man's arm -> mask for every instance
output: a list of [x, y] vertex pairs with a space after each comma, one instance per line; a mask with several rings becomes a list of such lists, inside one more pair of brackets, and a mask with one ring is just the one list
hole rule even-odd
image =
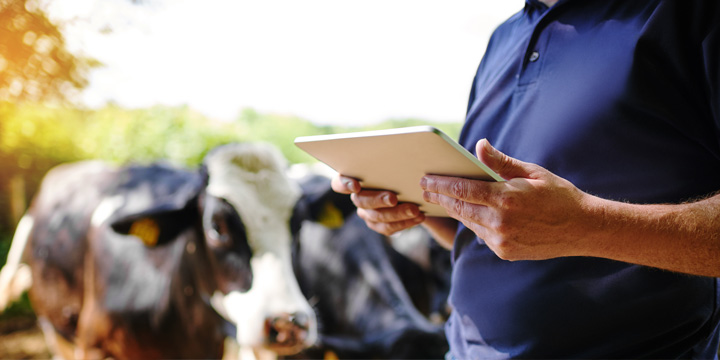
[[501, 258], [511, 260], [546, 259], [567, 256], [590, 256], [612, 259], [697, 275], [720, 276], [720, 194], [692, 203], [673, 205], [636, 205], [602, 199], [582, 192], [569, 182], [536, 165], [522, 162], [507, 156], [494, 149], [485, 139], [476, 145], [480, 160], [505, 178], [505, 182], [486, 182], [442, 176], [425, 176], [420, 184], [425, 190], [425, 200], [442, 205], [451, 215], [477, 234]]
[[608, 226], [597, 226], [588, 238], [587, 250], [588, 256], [597, 256], [661, 268], [691, 274], [720, 277], [720, 194], [699, 201], [676, 205], [636, 205], [597, 199], [592, 206], [596, 208], [598, 218]]

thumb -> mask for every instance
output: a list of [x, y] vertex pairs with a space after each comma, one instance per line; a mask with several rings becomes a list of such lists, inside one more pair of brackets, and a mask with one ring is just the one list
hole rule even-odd
[[514, 178], [531, 178], [532, 167], [531, 164], [523, 162], [514, 158], [508, 156], [494, 148], [487, 139], [482, 139], [476, 143], [476, 151], [478, 159], [503, 178], [507, 180]]

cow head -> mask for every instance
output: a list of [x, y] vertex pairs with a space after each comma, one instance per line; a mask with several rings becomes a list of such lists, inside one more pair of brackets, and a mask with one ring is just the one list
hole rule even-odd
[[[207, 193], [208, 177], [204, 168], [198, 173], [191, 173], [161, 165], [154, 165], [150, 167], [131, 168], [126, 177], [132, 180], [119, 185], [120, 195], [106, 199], [95, 212], [93, 222], [99, 222], [95, 218], [105, 212], [113, 213], [111, 227], [116, 233], [133, 235], [149, 247], [159, 247], [176, 240], [182, 234], [191, 234], [186, 239], [185, 251], [189, 257], [189, 264], [195, 271], [204, 275], [199, 277], [198, 289], [209, 296], [217, 290], [227, 294], [233, 291], [248, 291], [252, 282], [252, 272], [250, 266], [250, 260], [252, 253], [248, 244], [245, 228], [239, 215], [231, 205], [223, 198]], [[133, 174], [133, 172], [145, 172], [142, 174]], [[126, 194], [137, 194], [130, 197]], [[131, 188], [135, 191], [126, 191]]]
[[253, 254], [251, 265], [254, 277], [251, 289], [247, 293], [233, 292], [226, 296], [214, 296], [213, 305], [237, 326], [237, 341], [241, 347], [269, 349], [279, 354], [293, 354], [313, 344], [317, 336], [317, 331], [315, 314], [301, 292], [292, 268], [290, 219], [295, 205], [301, 194], [300, 187], [286, 176], [286, 161], [278, 151], [270, 145], [245, 143], [226, 145], [214, 150], [206, 156], [204, 163], [209, 175], [208, 194], [225, 200], [236, 209], [242, 219]]

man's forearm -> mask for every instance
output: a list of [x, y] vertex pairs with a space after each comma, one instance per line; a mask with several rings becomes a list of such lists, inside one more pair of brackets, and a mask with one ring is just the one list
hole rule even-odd
[[583, 247], [588, 252], [584, 255], [601, 257], [697, 275], [720, 277], [720, 195], [716, 195], [700, 201], [675, 205], [636, 205], [593, 198], [591, 207], [599, 221], [589, 226], [589, 234]]

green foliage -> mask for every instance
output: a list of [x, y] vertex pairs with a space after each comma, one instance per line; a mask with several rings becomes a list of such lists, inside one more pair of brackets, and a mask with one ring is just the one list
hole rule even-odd
[[15, 227], [8, 217], [9, 195], [7, 191], [12, 176], [22, 176], [26, 185], [26, 199], [31, 197], [44, 174], [52, 167], [60, 163], [89, 159], [100, 159], [117, 164], [136, 163], [148, 163], [160, 160], [188, 167], [196, 167], [209, 150], [221, 144], [233, 142], [259, 141], [268, 142], [277, 146], [291, 164], [316, 161], [294, 145], [293, 140], [298, 136], [381, 129], [429, 124], [438, 127], [454, 138], [459, 134], [461, 123], [439, 123], [433, 124], [417, 119], [395, 119], [366, 127], [344, 127], [316, 125], [307, 120], [287, 115], [260, 114], [250, 109], [245, 110], [232, 122], [213, 121], [185, 106], [175, 107], [158, 106], [142, 109], [125, 109], [112, 104], [97, 110], [85, 110], [69, 107], [52, 107], [44, 105], [0, 103], [0, 204], [0, 231]]

